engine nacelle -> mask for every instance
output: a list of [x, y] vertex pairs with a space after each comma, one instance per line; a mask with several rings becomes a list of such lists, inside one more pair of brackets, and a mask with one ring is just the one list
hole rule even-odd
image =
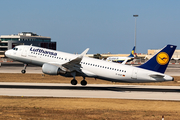
[[43, 64], [42, 68], [42, 72], [46, 74], [53, 75], [65, 74], [66, 72], [61, 70], [60, 67], [50, 64], [46, 63], [44, 64]]

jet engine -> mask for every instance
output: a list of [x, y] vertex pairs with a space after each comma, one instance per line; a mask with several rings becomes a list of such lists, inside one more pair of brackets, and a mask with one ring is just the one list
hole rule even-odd
[[46, 74], [53, 75], [59, 75], [60, 74], [61, 75], [66, 74], [66, 71], [63, 71], [60, 67], [50, 64], [47, 63], [43, 64], [42, 68], [42, 72]]

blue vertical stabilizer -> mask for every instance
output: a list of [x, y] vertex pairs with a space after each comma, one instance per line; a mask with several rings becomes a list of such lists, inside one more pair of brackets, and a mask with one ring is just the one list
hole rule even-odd
[[173, 54], [177, 46], [173, 45], [168, 45], [166, 46], [159, 52], [149, 60], [145, 63], [143, 65], [139, 66], [141, 68], [150, 70], [162, 73], [164, 73], [168, 65], [169, 61], [170, 61]]
[[134, 46], [129, 56], [127, 57], [134, 57], [135, 46]]

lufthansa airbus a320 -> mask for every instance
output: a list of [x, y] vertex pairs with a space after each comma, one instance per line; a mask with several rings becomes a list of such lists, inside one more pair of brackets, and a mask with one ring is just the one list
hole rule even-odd
[[20, 45], [18, 46], [17, 46], [12, 49], [6, 51], [5, 54], [8, 57], [14, 60], [19, 61], [24, 63], [24, 69], [20, 72], [25, 73], [26, 71], [26, 66], [29, 64], [33, 64], [35, 65], [42, 66], [42, 72], [46, 74], [53, 75], [61, 75], [67, 77], [74, 77], [71, 81], [72, 86], [77, 84], [76, 76], [82, 76], [83, 80], [81, 81], [81, 85], [86, 85], [87, 83], [88, 82], [84, 79], [87, 77], [97, 78], [99, 79], [116, 82], [131, 82], [135, 83], [152, 82], [157, 82], [172, 81], [175, 79], [174, 78], [168, 75], [164, 74], [165, 71], [174, 52], [177, 46], [173, 45], [169, 45], [165, 46], [162, 50], [155, 55], [148, 61], [142, 65], [136, 67], [123, 64], [114, 63], [87, 57], [84, 56], [88, 52], [88, 48], [83, 52], [79, 55], [72, 54], [53, 50], [37, 47], [29, 45]]

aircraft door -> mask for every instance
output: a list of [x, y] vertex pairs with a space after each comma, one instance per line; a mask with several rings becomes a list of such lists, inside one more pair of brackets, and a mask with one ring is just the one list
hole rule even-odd
[[22, 52], [22, 56], [24, 57], [28, 56], [27, 55], [28, 48], [26, 47], [24, 47]]
[[133, 79], [137, 79], [137, 75], [138, 71], [137, 69], [133, 69], [131, 78]]

